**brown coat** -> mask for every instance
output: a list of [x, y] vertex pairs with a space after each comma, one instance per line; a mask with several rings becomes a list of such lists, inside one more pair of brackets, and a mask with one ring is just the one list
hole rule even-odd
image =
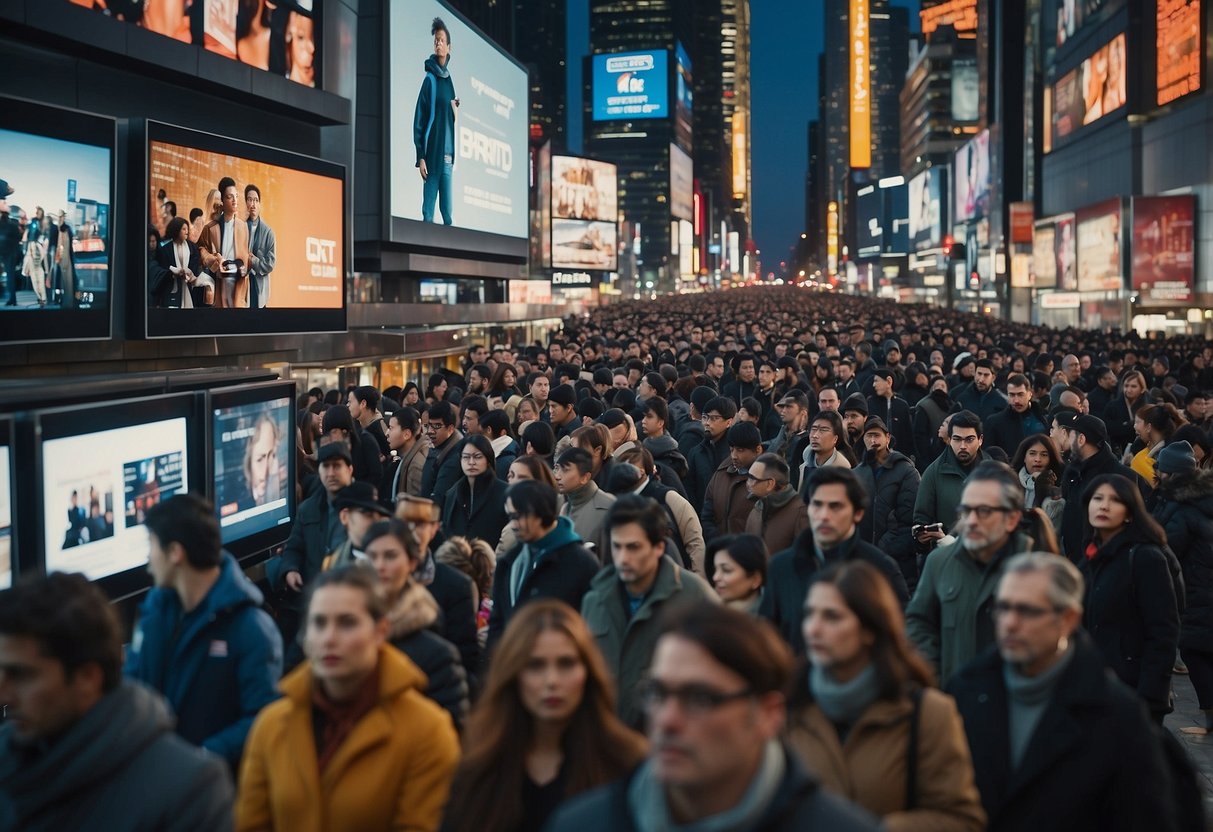
[[809, 528], [806, 504], [794, 490], [789, 500], [773, 509], [766, 505], [770, 501], [770, 497], [755, 502], [747, 520], [745, 532], [759, 536], [764, 540], [769, 554], [773, 555], [791, 547], [799, 534]]
[[753, 505], [748, 499], [745, 474], [728, 472], [733, 463], [727, 458], [717, 469], [708, 483], [705, 502], [700, 515], [705, 539], [710, 540], [715, 537], [746, 532], [746, 523]]
[[[203, 267], [215, 275], [216, 281], [214, 305], [218, 308], [224, 305], [221, 274], [223, 261], [220, 228], [219, 224], [223, 221], [221, 214], [219, 219], [207, 223], [200, 232], [197, 243]], [[235, 257], [244, 263], [236, 280], [234, 296], [236, 308], [245, 308], [249, 307], [250, 287], [248, 272], [251, 259], [250, 254], [247, 222], [236, 215], [233, 225], [235, 240]]]
[[788, 744], [826, 788], [883, 818], [883, 828], [893, 832], [978, 832], [985, 827], [986, 818], [975, 782], [972, 763], [963, 725], [952, 697], [934, 689], [925, 689], [921, 703], [918, 740], [917, 801], [915, 810], [906, 812], [906, 762], [909, 745], [909, 721], [914, 709], [908, 696], [896, 701], [881, 700], [870, 706], [851, 729], [842, 745], [836, 729], [815, 703], [807, 702], [789, 711]]

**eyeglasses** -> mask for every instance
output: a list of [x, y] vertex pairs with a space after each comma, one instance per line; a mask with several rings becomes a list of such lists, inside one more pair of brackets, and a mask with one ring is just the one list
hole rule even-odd
[[994, 604], [993, 613], [995, 617], [1004, 617], [1012, 612], [1016, 617], [1028, 620], [1036, 620], [1050, 613], [1060, 613], [1062, 608], [1056, 607], [1049, 608], [1026, 604], [999, 601]]
[[981, 520], [987, 520], [994, 512], [1005, 513], [1011, 510], [1004, 507], [992, 506], [969, 506], [961, 504], [957, 506], [957, 517], [960, 521], [964, 519], [970, 514], [975, 514]]
[[521, 519], [527, 515], [522, 514], [518, 512], [514, 511], [515, 512], [506, 512], [506, 516], [508, 521], [516, 521]]
[[746, 479], [753, 482], [773, 481], [774, 478], [768, 477], [758, 477], [752, 474], [747, 472]]
[[422, 423], [422, 431], [427, 433], [431, 433], [436, 431], [442, 427], [441, 423], [424, 422], [426, 423]]
[[830, 433], [833, 431], [832, 427], [825, 425], [814, 425], [809, 428], [809, 434], [819, 434]]
[[487, 458], [482, 454], [477, 453], [473, 454], [462, 454], [460, 458], [462, 462], [469, 463], [483, 461]]
[[640, 682], [637, 687], [637, 693], [643, 708], [650, 712], [656, 711], [671, 699], [676, 700], [681, 708], [689, 715], [696, 716], [706, 715], [731, 702], [754, 696], [754, 691], [748, 687], [732, 693], [726, 693], [701, 685], [689, 685], [677, 688], [668, 687], [656, 680], [648, 679]]

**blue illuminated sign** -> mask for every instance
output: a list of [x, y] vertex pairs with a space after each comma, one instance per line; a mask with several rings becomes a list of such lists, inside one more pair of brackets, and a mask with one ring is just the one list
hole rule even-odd
[[668, 53], [665, 50], [593, 55], [593, 117], [595, 121], [665, 118], [669, 116], [669, 90]]

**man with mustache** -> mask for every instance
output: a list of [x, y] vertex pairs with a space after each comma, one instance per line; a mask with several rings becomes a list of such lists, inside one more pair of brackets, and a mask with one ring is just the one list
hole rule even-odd
[[[983, 440], [982, 421], [970, 411], [963, 411], [950, 418], [948, 445], [938, 459], [929, 466], [923, 474], [914, 505], [913, 524], [917, 527], [940, 523], [946, 528], [951, 525], [967, 478], [977, 463], [990, 458], [982, 448]], [[943, 529], [919, 530], [915, 538], [925, 545], [944, 538]]]

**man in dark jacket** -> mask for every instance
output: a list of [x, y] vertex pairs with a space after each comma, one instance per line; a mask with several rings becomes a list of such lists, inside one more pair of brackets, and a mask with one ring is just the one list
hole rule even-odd
[[176, 731], [185, 739], [225, 758], [235, 774], [238, 770], [245, 740], [257, 712], [279, 696], [276, 689], [283, 667], [283, 644], [273, 621], [261, 608], [262, 594], [243, 573], [233, 557], [222, 552], [220, 531], [213, 507], [204, 498], [181, 493], [148, 509], [145, 522], [149, 538], [149, 568], [155, 585], [141, 605], [139, 622], [127, 654], [126, 674], [165, 695], [177, 718]]
[[721, 463], [728, 457], [729, 449], [726, 438], [727, 432], [736, 416], [737, 408], [733, 401], [723, 396], [718, 396], [709, 401], [704, 408], [702, 421], [705, 429], [704, 441], [693, 448], [688, 456], [689, 471], [686, 485], [689, 499], [693, 505], [702, 505], [711, 478]]
[[678, 443], [678, 448], [683, 457], [688, 459], [691, 449], [702, 443], [706, 434], [702, 420], [702, 408], [718, 394], [713, 388], [706, 386], [698, 386], [692, 392], [690, 398], [690, 417], [679, 427], [675, 438]]
[[450, 488], [458, 481], [462, 473], [459, 457], [462, 445], [463, 435], [456, 426], [456, 411], [449, 402], [439, 401], [432, 405], [427, 414], [421, 418], [423, 432], [429, 437], [432, 446], [426, 458], [421, 487], [422, 496], [435, 502], [441, 511]]
[[792, 547], [774, 555], [769, 564], [767, 584], [761, 603], [760, 614], [773, 623], [798, 657], [806, 655], [802, 632], [803, 606], [812, 577], [817, 571], [839, 561], [865, 560], [885, 574], [902, 607], [909, 601], [909, 594], [900, 569], [893, 559], [861, 539], [857, 532], [858, 523], [862, 520], [869, 498], [852, 470], [835, 467], [814, 469], [809, 481], [811, 491], [808, 508], [810, 529], [798, 536]]
[[955, 411], [968, 410], [976, 414], [983, 422], [995, 413], [1005, 408], [1008, 402], [1007, 397], [994, 387], [995, 374], [992, 363], [987, 359], [982, 359], [976, 362], [972, 383], [954, 391]]
[[1150, 490], [1137, 474], [1116, 460], [1108, 444], [1108, 434], [1104, 422], [1097, 417], [1084, 414], [1075, 414], [1069, 417], [1069, 426], [1072, 439], [1071, 460], [1062, 475], [1062, 496], [1066, 502], [1063, 512], [1061, 539], [1062, 552], [1077, 564], [1083, 556], [1083, 540], [1087, 518], [1082, 496], [1088, 484], [1102, 474], [1118, 474], [1137, 484], [1143, 495], [1148, 495]]
[[868, 416], [879, 416], [891, 432], [892, 448], [912, 458], [915, 452], [912, 414], [909, 404], [894, 393], [895, 373], [889, 368], [883, 367], [874, 371], [873, 380], [874, 394], [867, 399]]
[[526, 602], [543, 598], [557, 598], [579, 611], [583, 598], [600, 566], [599, 560], [589, 553], [567, 517], [558, 517], [556, 492], [545, 484], [530, 480], [514, 482], [507, 493], [506, 510], [512, 528], [519, 542], [497, 562], [492, 590], [493, 606], [489, 621], [488, 648], [492, 647], [501, 636], [516, 610]]
[[320, 572], [324, 558], [346, 540], [347, 535], [333, 502], [338, 492], [353, 482], [353, 461], [348, 446], [342, 442], [331, 442], [322, 446], [318, 452], [319, 474], [324, 487], [299, 505], [298, 515], [282, 554], [279, 572], [286, 586], [297, 593]]
[[1008, 407], [983, 420], [984, 432], [984, 447], [1000, 447], [1007, 455], [1008, 459], [1013, 458], [1021, 442], [1030, 435], [1049, 432], [1049, 421], [1041, 405], [1033, 402], [1031, 384], [1023, 374], [1013, 374], [1008, 378], [1007, 387]]
[[853, 832], [878, 829], [877, 822], [843, 800], [825, 792], [779, 739], [786, 713], [785, 690], [792, 676], [792, 661], [772, 630], [738, 611], [703, 602], [672, 610], [665, 616], [642, 693], [653, 754], [625, 779], [575, 797], [558, 809], [546, 828], [554, 832], [637, 832], [655, 829], [693, 828], [787, 832], [810, 830]]
[[871, 417], [866, 422], [863, 435], [865, 454], [861, 464], [854, 471], [870, 497], [870, 502], [859, 524], [860, 537], [894, 559], [898, 564], [912, 593], [918, 576], [915, 545], [911, 532], [914, 505], [920, 482], [919, 474], [908, 457], [890, 448], [890, 433], [880, 417]]
[[45, 832], [77, 829], [229, 830], [233, 828], [233, 781], [221, 759], [184, 741], [173, 732], [173, 719], [163, 699], [145, 686], [122, 677], [122, 637], [119, 623], [106, 597], [80, 575], [53, 574], [44, 579], [30, 580], [0, 593], [0, 700], [6, 704], [7, 717], [0, 729], [0, 829]]
[[726, 437], [729, 444], [729, 458], [720, 464], [709, 482], [699, 515], [701, 521], [704, 539], [709, 541], [721, 535], [743, 533], [752, 506], [747, 497], [746, 476], [752, 463], [763, 451], [758, 427], [748, 422], [739, 422], [729, 428]]
[[739, 407], [743, 398], [757, 396], [759, 389], [757, 381], [757, 371], [755, 358], [752, 354], [744, 353], [737, 358], [734, 367], [736, 378], [724, 386], [721, 394], [733, 403], [735, 407]]
[[953, 677], [946, 690], [954, 697], [969, 740], [976, 781], [989, 821], [989, 832], [1135, 832], [1142, 829], [1175, 830], [1170, 780], [1158, 737], [1137, 697], [1109, 674], [1099, 652], [1080, 628], [1084, 582], [1073, 565], [1058, 557], [1035, 553], [1018, 556], [1009, 561], [998, 587], [995, 618], [997, 645], [990, 647]]
[[682, 496], [686, 497], [685, 479], [689, 472], [689, 466], [686, 458], [679, 450], [678, 444], [668, 432], [670, 415], [669, 408], [665, 400], [656, 396], [645, 400], [642, 406], [644, 413], [639, 425], [643, 438], [642, 444], [651, 454], [660, 473], [661, 483], [674, 490]]

